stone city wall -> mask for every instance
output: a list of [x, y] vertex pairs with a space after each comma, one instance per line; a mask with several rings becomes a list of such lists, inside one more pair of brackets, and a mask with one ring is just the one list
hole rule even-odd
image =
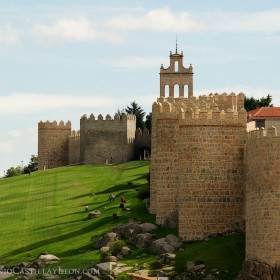
[[69, 120], [65, 125], [62, 120], [58, 125], [56, 121], [52, 122], [46, 121], [48, 122], [42, 122], [42, 121], [38, 123], [38, 169], [40, 170], [58, 167], [61, 166], [68, 165], [68, 157], [69, 151], [68, 142], [68, 138], [71, 133], [71, 123]]
[[74, 131], [74, 129], [69, 137], [69, 165], [71, 165], [81, 163], [80, 158], [80, 131]]
[[263, 129], [253, 131], [248, 133], [247, 145], [246, 192], [246, 260], [251, 261], [255, 260], [275, 266], [280, 259], [280, 225], [279, 221], [280, 205], [280, 172], [279, 168], [280, 164], [280, 138], [277, 134], [277, 130], [273, 127], [267, 130]]
[[219, 95], [185, 98], [160, 98], [153, 104], [153, 119], [151, 173], [151, 213], [156, 214], [157, 223], [164, 224], [179, 209], [178, 217], [179, 221], [179, 235], [185, 240], [192, 240], [202, 238], [214, 232], [222, 232], [235, 229], [242, 229], [244, 225], [243, 193], [244, 189], [244, 157], [247, 115], [243, 106], [244, 94]]
[[136, 126], [135, 117], [134, 115], [127, 115], [120, 116], [116, 114], [113, 120], [108, 114], [104, 120], [102, 115], [99, 115], [96, 120], [93, 114], [89, 118], [85, 115], [81, 118], [80, 123], [80, 160], [86, 164], [92, 164], [119, 163], [134, 159], [134, 146]]

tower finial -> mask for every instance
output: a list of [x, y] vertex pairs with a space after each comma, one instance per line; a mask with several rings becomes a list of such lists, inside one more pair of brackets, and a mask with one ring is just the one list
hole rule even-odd
[[178, 53], [177, 46], [177, 33], [176, 36], [176, 55]]

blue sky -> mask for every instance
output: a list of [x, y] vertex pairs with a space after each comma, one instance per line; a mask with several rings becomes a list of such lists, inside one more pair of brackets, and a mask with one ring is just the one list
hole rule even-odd
[[280, 1], [242, 0], [230, 1], [214, 0], [182, 1], [120, 0], [116, 1], [58, 0], [41, 1], [31, 0], [0, 0], [0, 126], [0, 176], [9, 167], [28, 163], [31, 154], [37, 154], [37, 125], [39, 121], [72, 121], [72, 129], [79, 130], [79, 119], [84, 114], [114, 114], [117, 110], [125, 107], [134, 99], [147, 113], [151, 111], [152, 102], [159, 96], [159, 70], [162, 63], [166, 68], [169, 64], [169, 51], [175, 51], [176, 33], [178, 40], [178, 50], [184, 52], [184, 66], [192, 64], [194, 69], [194, 96], [214, 92], [244, 92], [247, 96], [260, 97], [272, 94], [274, 106], [280, 106], [280, 70], [279, 66], [280, 34]]

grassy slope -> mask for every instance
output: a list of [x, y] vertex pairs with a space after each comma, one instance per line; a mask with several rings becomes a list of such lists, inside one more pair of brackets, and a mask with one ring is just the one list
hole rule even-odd
[[[75, 167], [60, 168], [32, 173], [30, 177], [26, 175], [0, 180], [0, 219], [1, 223], [0, 232], [0, 263], [13, 264], [21, 262], [34, 260], [40, 252], [47, 251], [56, 255], [61, 258], [60, 266], [66, 268], [81, 267], [87, 267], [95, 260], [99, 259], [98, 251], [92, 249], [90, 240], [91, 236], [103, 233], [118, 223], [126, 223], [130, 217], [136, 218], [142, 221], [154, 222], [154, 216], [146, 213], [144, 203], [138, 199], [136, 188], [146, 187], [147, 183], [146, 178], [150, 163], [142, 161], [135, 161], [113, 166], [94, 166], [90, 165]], [[244, 236], [217, 237], [207, 242], [185, 243], [186, 250], [178, 252], [176, 266], [178, 272], [182, 271], [186, 261], [204, 260], [207, 267], [229, 270], [234, 274], [240, 269], [244, 256]], [[100, 218], [92, 220], [87, 220], [87, 214], [84, 209], [85, 204], [89, 205], [89, 210], [98, 210], [102, 212]], [[131, 211], [123, 212], [119, 209], [119, 198], [123, 193], [126, 197], [126, 206], [131, 208]], [[134, 263], [133, 257], [146, 253], [147, 249], [133, 252], [131, 256], [126, 258], [128, 263]], [[143, 259], [137, 259], [137, 263], [145, 262], [152, 263], [157, 256], [149, 255]], [[158, 229], [155, 234], [162, 236], [171, 233], [178, 233], [174, 230]], [[109, 193], [116, 193], [117, 197], [114, 203], [109, 203], [108, 198]], [[117, 213], [121, 217], [117, 220], [112, 219], [112, 213]], [[127, 183], [133, 182], [132, 186]], [[95, 192], [95, 196], [90, 195]]]
[[[82, 264], [97, 257], [96, 252], [91, 250], [90, 239], [92, 235], [101, 233], [111, 228], [118, 222], [126, 222], [130, 216], [141, 219], [154, 221], [154, 216], [145, 213], [145, 205], [136, 197], [137, 193], [135, 189], [147, 184], [146, 177], [149, 167], [148, 162], [141, 161], [112, 166], [85, 166], [60, 168], [32, 173], [30, 177], [26, 175], [0, 180], [0, 218], [1, 222], [0, 237], [0, 262], [16, 263], [25, 260], [34, 260], [41, 251], [48, 251], [70, 262]], [[88, 220], [84, 208], [85, 203], [89, 205], [89, 210], [99, 210], [103, 213], [100, 218], [93, 220]], [[126, 197], [126, 206], [131, 208], [131, 212], [122, 212], [119, 208], [119, 198], [123, 193]], [[108, 195], [113, 192], [118, 195], [114, 203], [109, 203]], [[118, 213], [121, 217], [117, 221], [112, 219], [112, 213]], [[94, 192], [96, 196], [89, 196]], [[132, 186], [127, 184], [132, 181]]]

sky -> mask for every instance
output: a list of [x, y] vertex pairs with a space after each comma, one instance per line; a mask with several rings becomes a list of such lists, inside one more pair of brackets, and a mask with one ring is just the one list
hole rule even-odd
[[184, 51], [184, 66], [192, 64], [194, 72], [194, 95], [229, 92], [244, 92], [247, 97], [259, 98], [271, 94], [274, 106], [280, 106], [280, 0], [237, 0], [233, 1], [215, 0], [200, 0], [194, 1], [184, 0], [144, 0], [140, 1], [128, 0], [47, 0], [0, 0], [0, 177], [4, 175], [5, 170], [13, 166], [27, 165], [31, 156], [38, 153], [37, 130], [39, 121], [71, 121], [73, 130], [79, 130], [79, 122], [82, 115], [115, 114], [117, 110], [127, 107], [132, 101], [136, 101], [147, 113], [151, 112], [152, 103], [159, 97], [159, 74], [160, 66], [169, 67], [169, 51], [175, 52], [176, 38], [179, 52]]

